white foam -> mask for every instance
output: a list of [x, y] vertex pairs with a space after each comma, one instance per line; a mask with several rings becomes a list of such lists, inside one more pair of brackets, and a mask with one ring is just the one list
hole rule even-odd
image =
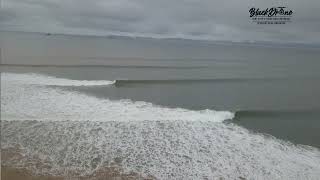
[[115, 81], [103, 80], [75, 80], [60, 78], [31, 73], [30, 74], [26, 74], [6, 73], [2, 73], [1, 76], [2, 74], [3, 81], [10, 81], [11, 83], [20, 84], [26, 84], [41, 85], [62, 86], [101, 86], [110, 85], [115, 83]]
[[[23, 84], [12, 83], [2, 77], [1, 96], [1, 110], [2, 120], [38, 119], [42, 121], [3, 121], [1, 126], [2, 148], [18, 145], [22, 147], [24, 155], [22, 159], [9, 161], [2, 163], [13, 165], [27, 167], [39, 173], [50, 173], [60, 175], [66, 174], [70, 171], [86, 174], [109, 165], [116, 161], [126, 171], [131, 171], [153, 176], [159, 179], [238, 179], [242, 177], [249, 179], [318, 179], [320, 175], [320, 153], [318, 149], [295, 146], [279, 140], [250, 133], [246, 129], [230, 124], [218, 123], [233, 116], [232, 112], [219, 112], [211, 110], [194, 111], [178, 108], [169, 108], [156, 106], [145, 102], [134, 102], [127, 100], [114, 101], [92, 97], [85, 94], [42, 86], [34, 86], [27, 83]], [[31, 157], [35, 157], [37, 161], [42, 162], [48, 166], [37, 168]]]
[[[127, 100], [112, 101], [107, 99], [100, 99], [83, 94], [69, 91], [65, 91], [58, 88], [51, 88], [35, 86], [30, 86], [30, 84], [34, 84], [40, 78], [43, 82], [37, 83], [37, 85], [43, 84], [47, 85], [43, 75], [38, 77], [36, 74], [28, 75], [4, 74], [2, 77], [2, 89], [1, 103], [3, 107], [1, 110], [3, 116], [6, 115], [6, 119], [12, 118], [17, 119], [24, 119], [29, 118], [41, 120], [53, 120], [57, 121], [62, 120], [75, 120], [79, 121], [83, 120], [88, 121], [118, 121], [167, 120], [206, 120], [220, 122], [227, 119], [231, 119], [234, 117], [234, 113], [229, 112], [209, 110], [195, 111], [179, 108], [169, 108], [157, 106], [146, 102], [134, 102]], [[59, 84], [60, 79], [49, 78], [49, 84]], [[67, 82], [70, 80], [65, 80], [63, 81]]]

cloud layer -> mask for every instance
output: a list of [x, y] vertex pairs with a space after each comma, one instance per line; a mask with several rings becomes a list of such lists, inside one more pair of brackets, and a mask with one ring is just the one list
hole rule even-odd
[[[163, 37], [172, 37], [198, 39], [223, 40], [232, 41], [258, 41], [262, 40], [267, 41], [320, 43], [320, 13], [318, 10], [320, 7], [320, 1], [316, 0], [309, 0], [305, 3], [300, 0], [275, 1], [251, 0], [204, 0], [130, 0], [19, 0], [2, 0], [0, 15], [0, 30], [28, 31], [77, 34], [106, 35], [110, 34], [140, 36]], [[264, 9], [273, 6], [286, 6], [294, 11], [291, 22], [284, 25], [258, 25], [252, 22], [249, 16], [248, 10], [252, 7]]]

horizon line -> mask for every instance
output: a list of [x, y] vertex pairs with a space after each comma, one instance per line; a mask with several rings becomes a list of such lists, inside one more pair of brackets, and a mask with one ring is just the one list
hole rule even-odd
[[193, 38], [173, 36], [172, 37], [168, 36], [151, 36], [153, 35], [148, 36], [129, 34], [125, 35], [113, 33], [108, 34], [104, 34], [74, 33], [51, 32], [32, 31], [14, 30], [6, 30], [0, 29], [0, 32], [7, 32], [28, 33], [35, 33], [47, 35], [49, 36], [54, 35], [58, 35], [77, 36], [98, 37], [108, 38], [112, 38], [112, 37], [116, 38], [139, 39], [145, 39], [166, 40], [179, 40], [204, 42], [221, 43], [226, 43], [230, 44], [232, 43], [239, 44], [260, 45], [286, 45], [290, 47], [295, 47], [295, 45], [303, 45], [315, 47], [320, 47], [320, 42], [311, 42], [313, 43], [302, 42], [278, 41], [256, 40], [239, 40], [239, 41], [211, 39], [209, 38], [205, 39], [201, 38]]

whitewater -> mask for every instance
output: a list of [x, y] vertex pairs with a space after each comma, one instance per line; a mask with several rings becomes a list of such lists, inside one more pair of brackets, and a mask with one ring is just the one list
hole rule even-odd
[[[26, 167], [40, 174], [66, 175], [70, 172], [81, 175], [89, 174], [115, 163], [122, 168], [124, 172], [138, 172], [145, 176], [151, 176], [157, 179], [237, 179], [241, 178], [252, 179], [318, 179], [320, 175], [320, 153], [318, 149], [310, 147], [296, 145], [265, 135], [253, 133], [241, 127], [224, 121], [234, 117], [234, 113], [227, 111], [218, 111], [207, 109], [198, 111], [179, 108], [172, 108], [160, 106], [148, 102], [125, 100], [112, 100], [105, 98], [101, 98], [64, 88], [64, 86], [107, 86], [104, 88], [113, 88], [114, 81], [110, 80], [89, 81], [64, 79], [40, 74], [27, 74], [1, 73], [1, 148], [6, 149], [19, 146], [23, 154], [23, 158], [1, 163], [17, 167]], [[35, 166], [39, 162], [49, 165], [40, 169]]]

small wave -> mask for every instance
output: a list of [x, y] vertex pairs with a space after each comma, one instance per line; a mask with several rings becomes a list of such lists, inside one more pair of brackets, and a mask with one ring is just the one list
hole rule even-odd
[[287, 78], [222, 78], [220, 79], [170, 79], [162, 80], [164, 79], [148, 80], [136, 80], [120, 79], [115, 81], [115, 85], [118, 86], [132, 85], [137, 84], [141, 85], [142, 84], [177, 84], [206, 83], [228, 83], [255, 82], [263, 82], [276, 81], [291, 80]]
[[58, 86], [102, 86], [111, 85], [115, 83], [115, 81], [103, 80], [75, 80], [60, 78], [49, 76], [48, 76], [37, 74], [31, 73], [33, 74], [26, 74], [6, 73], [1, 73], [1, 81], [10, 81], [11, 83], [26, 84], [37, 85]]
[[235, 112], [235, 119], [247, 117], [302, 117], [314, 115], [320, 115], [320, 110], [312, 109], [310, 110], [240, 110]]

